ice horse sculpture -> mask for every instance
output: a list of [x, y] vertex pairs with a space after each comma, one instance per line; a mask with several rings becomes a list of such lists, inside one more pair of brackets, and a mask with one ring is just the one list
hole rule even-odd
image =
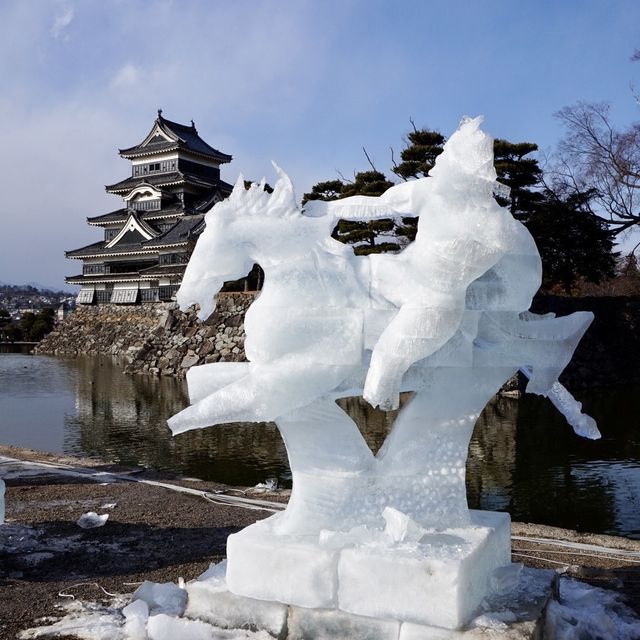
[[[582, 312], [561, 318], [534, 315], [527, 310], [542, 278], [539, 254], [527, 229], [493, 198], [497, 185], [491, 139], [480, 129], [480, 118], [465, 120], [448, 141], [429, 177], [394, 186], [378, 198], [356, 196], [339, 201], [309, 203], [302, 213], [296, 205], [293, 186], [282, 170], [271, 196], [257, 183], [246, 190], [241, 176], [229, 198], [211, 209], [177, 296], [181, 309], [199, 303], [201, 319], [214, 310], [214, 297], [225, 281], [243, 277], [258, 262], [265, 272], [264, 288], [245, 316], [247, 363], [217, 363], [191, 368], [187, 377], [192, 405], [169, 420], [173, 433], [236, 421], [275, 421], [286, 444], [293, 476], [293, 491], [286, 510], [229, 537], [226, 582], [233, 593], [258, 599], [455, 629], [466, 623], [488, 592], [492, 571], [510, 563], [510, 522], [508, 514], [469, 511], [466, 500], [465, 465], [474, 423], [487, 402], [519, 368], [529, 377], [528, 391], [548, 396], [581, 436], [599, 438], [595, 423], [557, 380], [593, 317]], [[356, 257], [350, 248], [330, 238], [338, 218], [360, 220], [401, 215], [420, 216], [416, 240], [399, 253]], [[393, 429], [377, 456], [372, 454], [354, 422], [335, 403], [336, 398], [358, 395], [385, 409], [397, 407], [399, 391], [415, 392], [400, 412]]]

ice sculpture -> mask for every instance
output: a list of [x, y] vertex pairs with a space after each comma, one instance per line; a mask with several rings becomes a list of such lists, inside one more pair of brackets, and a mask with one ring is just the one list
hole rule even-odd
[[[528, 309], [541, 280], [540, 257], [528, 230], [495, 202], [496, 180], [491, 139], [480, 129], [481, 119], [465, 119], [448, 141], [429, 177], [394, 186], [379, 198], [357, 196], [334, 202], [313, 202], [300, 212], [289, 177], [276, 167], [279, 177], [271, 196], [257, 183], [246, 190], [241, 176], [229, 198], [211, 209], [177, 296], [181, 309], [199, 303], [201, 319], [214, 311], [214, 297], [225, 281], [240, 278], [257, 262], [265, 272], [264, 288], [245, 316], [247, 363], [217, 363], [191, 368], [187, 377], [192, 405], [169, 420], [172, 433], [237, 421], [275, 421], [287, 446], [294, 488], [286, 510], [229, 537], [226, 582], [233, 593], [259, 599], [450, 628], [465, 624], [488, 591], [491, 572], [510, 562], [509, 515], [469, 511], [465, 498], [465, 462], [474, 423], [487, 402], [519, 368], [529, 377], [528, 391], [549, 396], [580, 435], [599, 438], [595, 423], [557, 380], [593, 317], [581, 312], [562, 318], [532, 315]], [[350, 248], [330, 238], [338, 218], [360, 220], [401, 215], [420, 216], [416, 241], [399, 253], [356, 257]], [[335, 403], [336, 398], [358, 395], [383, 408], [397, 407], [399, 391], [413, 391], [379, 453], [374, 456], [354, 423]]]

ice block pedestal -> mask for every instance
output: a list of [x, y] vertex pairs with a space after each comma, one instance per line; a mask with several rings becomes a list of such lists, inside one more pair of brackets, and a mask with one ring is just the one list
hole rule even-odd
[[490, 589], [490, 581], [494, 569], [510, 564], [510, 516], [505, 513], [471, 511], [471, 526], [438, 530], [421, 530], [414, 540], [392, 541], [385, 532], [361, 529], [347, 533], [326, 532], [319, 537], [275, 535], [269, 520], [259, 522], [229, 537], [227, 549], [228, 560], [226, 582], [231, 592], [241, 596], [302, 607], [334, 610], [380, 620], [393, 620], [450, 629], [461, 629], [472, 617]]

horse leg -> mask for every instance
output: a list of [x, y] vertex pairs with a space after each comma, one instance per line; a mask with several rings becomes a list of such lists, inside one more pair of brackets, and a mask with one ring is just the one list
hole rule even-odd
[[287, 449], [293, 480], [292, 494], [285, 512], [278, 515], [274, 522], [275, 531], [279, 534], [317, 534], [323, 529], [344, 530], [371, 520], [372, 514], [362, 512], [370, 505], [364, 495], [370, 492], [372, 478], [370, 472], [375, 460], [373, 455], [353, 420], [330, 397], [326, 396], [275, 419]]
[[379, 462], [379, 480], [387, 495], [391, 497], [388, 504], [406, 513], [423, 526], [465, 525], [469, 520], [465, 483], [465, 474], [469, 443], [476, 420], [486, 404], [508, 378], [515, 373], [517, 367], [504, 366], [471, 368], [454, 366], [433, 368], [428, 386], [417, 393], [400, 412], [393, 429], [377, 455]]
[[236, 381], [245, 376], [249, 373], [250, 363], [246, 362], [218, 362], [191, 367], [188, 371], [186, 376], [188, 387], [189, 396], [191, 403], [198, 402], [216, 390], [220, 389]]
[[[193, 429], [235, 422], [252, 422], [271, 421], [292, 410], [311, 403], [319, 396], [332, 390], [351, 373], [352, 367], [324, 365], [310, 368], [307, 361], [295, 353], [265, 364], [250, 364], [246, 375], [202, 398], [167, 421], [174, 435]], [[202, 376], [198, 381], [197, 391], [199, 397], [207, 383]]]

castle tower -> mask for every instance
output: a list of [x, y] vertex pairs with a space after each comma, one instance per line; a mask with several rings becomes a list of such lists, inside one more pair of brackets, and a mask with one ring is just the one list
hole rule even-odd
[[194, 123], [185, 126], [162, 117], [162, 110], [158, 110], [158, 115], [148, 135], [138, 145], [118, 151], [121, 157], [131, 161], [131, 176], [106, 187], [106, 191], [123, 199], [122, 207], [110, 213], [87, 218], [88, 224], [104, 229], [103, 240], [82, 248], [65, 252], [67, 258], [83, 260], [82, 274], [65, 278], [68, 284], [82, 285], [76, 302], [81, 304], [104, 303], [129, 304], [141, 302], [170, 301], [177, 291], [198, 235], [204, 227], [204, 213], [231, 192], [233, 187], [220, 179], [220, 165], [231, 161], [232, 157], [213, 148], [200, 137]]

